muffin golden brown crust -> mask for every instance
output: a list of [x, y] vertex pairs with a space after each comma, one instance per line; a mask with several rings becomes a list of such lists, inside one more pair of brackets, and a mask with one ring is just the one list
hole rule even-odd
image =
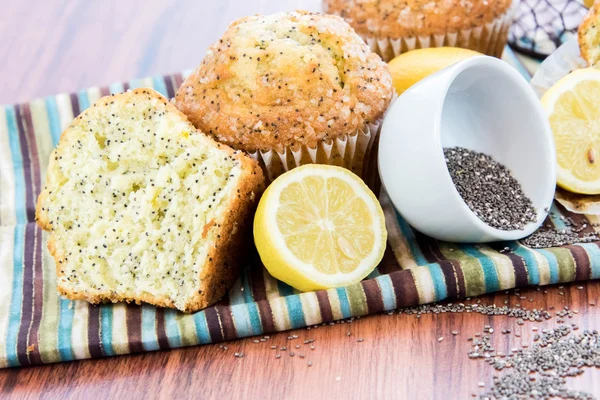
[[356, 132], [368, 123], [381, 118], [392, 98], [393, 90], [388, 67], [369, 48], [350, 26], [339, 17], [301, 11], [248, 17], [233, 22], [219, 41], [212, 45], [200, 67], [186, 79], [176, 95], [175, 103], [198, 128], [235, 148], [251, 152], [259, 150], [276, 150], [303, 145], [315, 147], [318, 143]]
[[343, 17], [360, 35], [378, 38], [396, 38], [422, 36], [441, 34], [479, 27], [496, 19], [505, 14], [512, 4], [512, 0], [324, 0], [325, 11]]

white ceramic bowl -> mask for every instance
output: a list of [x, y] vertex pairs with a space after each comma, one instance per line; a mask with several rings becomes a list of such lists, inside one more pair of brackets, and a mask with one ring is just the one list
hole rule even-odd
[[[547, 118], [536, 95], [525, 79], [509, 65], [493, 57], [481, 56], [460, 62], [426, 78], [403, 93], [391, 106], [383, 123], [378, 154], [380, 176], [392, 202], [401, 215], [416, 229], [433, 238], [455, 242], [485, 242], [520, 239], [533, 233], [543, 222], [551, 205], [555, 189], [556, 180], [554, 143]], [[446, 165], [442, 148], [459, 146], [488, 154], [507, 167], [519, 182], [537, 210], [537, 222], [527, 224], [523, 230], [499, 230], [484, 223], [471, 211], [454, 186]]]

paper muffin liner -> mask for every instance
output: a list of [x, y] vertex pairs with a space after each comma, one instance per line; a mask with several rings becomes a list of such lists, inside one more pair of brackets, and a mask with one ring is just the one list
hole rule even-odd
[[581, 56], [577, 36], [571, 38], [564, 43], [541, 63], [531, 81], [532, 86], [538, 96], [542, 97], [544, 93], [548, 90], [559, 80], [573, 71], [579, 69], [587, 67], [587, 62]]
[[600, 215], [600, 195], [590, 195], [573, 193], [559, 187], [558, 187], [555, 194], [555, 200], [565, 207], [568, 211], [579, 214], [596, 215]]
[[324, 164], [340, 166], [350, 170], [362, 178], [372, 189], [375, 184], [374, 179], [377, 167], [376, 158], [377, 154], [376, 147], [383, 119], [383, 117], [374, 122], [366, 124], [355, 132], [327, 141], [321, 141], [313, 148], [304, 145], [287, 147], [281, 151], [273, 149], [253, 152], [249, 155], [259, 162], [266, 173], [267, 180], [272, 181], [285, 172], [296, 167], [307, 164]]
[[506, 13], [485, 25], [443, 34], [396, 38], [378, 38], [362, 35], [363, 38], [370, 47], [372, 51], [380, 55], [384, 61], [388, 62], [395, 57], [410, 50], [425, 48], [450, 46], [471, 49], [488, 55], [500, 58], [507, 42], [508, 34], [512, 21], [515, 7], [513, 5]]

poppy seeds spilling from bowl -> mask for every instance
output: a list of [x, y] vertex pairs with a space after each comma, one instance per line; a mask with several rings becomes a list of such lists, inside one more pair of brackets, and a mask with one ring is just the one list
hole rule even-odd
[[[524, 245], [533, 248], [547, 248], [563, 246], [578, 243], [588, 243], [600, 241], [600, 234], [594, 230], [599, 224], [593, 223], [589, 225], [585, 223], [580, 224], [569, 217], [560, 216], [560, 220], [565, 227], [561, 229], [556, 228], [553, 224], [545, 224], [531, 235], [519, 241]], [[553, 219], [557, 217], [555, 213], [551, 212], [550, 215]]]
[[494, 160], [491, 156], [460, 147], [444, 148], [445, 160], [454, 185], [465, 202], [477, 217], [489, 226], [502, 230], [523, 230], [527, 224], [537, 220], [537, 212], [531, 201], [524, 193], [520, 184], [505, 166]]

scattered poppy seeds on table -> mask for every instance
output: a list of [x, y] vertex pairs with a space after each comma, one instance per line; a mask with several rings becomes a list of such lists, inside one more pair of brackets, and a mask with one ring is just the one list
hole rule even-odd
[[[545, 399], [558, 397], [572, 399], [593, 399], [592, 395], [584, 392], [572, 390], [566, 387], [566, 378], [577, 376], [583, 373], [585, 368], [600, 368], [600, 337], [597, 330], [587, 330], [577, 335], [571, 335], [575, 327], [560, 325], [554, 329], [543, 329], [541, 335], [536, 335], [532, 346], [523, 345], [521, 349], [513, 348], [509, 354], [497, 353], [491, 343], [491, 335], [483, 335], [481, 340], [476, 338], [472, 340], [472, 349], [468, 357], [482, 359], [498, 371], [507, 370], [505, 374], [498, 376], [494, 376], [491, 389], [479, 397], [483, 400], [494, 399], [515, 399], [528, 398]], [[478, 387], [483, 387], [480, 382]]]
[[[557, 397], [576, 399], [590, 399], [594, 397], [588, 393], [567, 389], [566, 378], [580, 375], [587, 368], [600, 368], [600, 336], [596, 330], [583, 330], [578, 335], [579, 327], [576, 323], [565, 324], [565, 320], [573, 317], [580, 312], [566, 305], [559, 308], [552, 305], [539, 309], [528, 309], [519, 305], [514, 307], [508, 305], [482, 304], [481, 299], [466, 298], [464, 302], [433, 303], [384, 312], [389, 316], [407, 314], [418, 318], [424, 314], [465, 313], [476, 313], [487, 316], [500, 315], [516, 319], [516, 324], [520, 326], [533, 322], [539, 323], [528, 328], [514, 329], [495, 329], [489, 324], [483, 325], [481, 332], [476, 332], [466, 339], [470, 343], [471, 349], [467, 354], [468, 358], [476, 361], [483, 360], [494, 369], [504, 374], [494, 376], [491, 383], [476, 380], [475, 384], [483, 391], [480, 395], [472, 392], [471, 396], [478, 397], [482, 400], [531, 398], [546, 399]], [[521, 329], [529, 329], [534, 333], [531, 344], [523, 344], [506, 351], [497, 350], [493, 343], [493, 332], [503, 335], [513, 334], [515, 338], [522, 338]], [[287, 350], [289, 346], [268, 345], [273, 350], [287, 351], [290, 359], [298, 358], [306, 362], [306, 367], [312, 367], [314, 362], [303, 353], [296, 353]], [[315, 338], [302, 338], [297, 334], [282, 337], [286, 341], [299, 340], [303, 345], [315, 351]], [[332, 322], [326, 322], [304, 328], [308, 332], [319, 327], [352, 323], [360, 318], [356, 317]], [[509, 297], [534, 299], [524, 295], [519, 288], [501, 292]], [[536, 291], [545, 296], [549, 290], [557, 294], [566, 289], [564, 284], [544, 290], [537, 286]], [[553, 329], [544, 328], [542, 324], [554, 318], [558, 326]], [[436, 346], [450, 346], [443, 336], [438, 336]], [[240, 351], [234, 353], [235, 358], [242, 358], [246, 355]], [[282, 360], [282, 353], [276, 352], [275, 359]], [[461, 334], [457, 329], [449, 332], [454, 336]], [[267, 341], [271, 338], [264, 335], [259, 342]], [[301, 348], [301, 344], [292, 344], [296, 350]], [[573, 289], [582, 290], [585, 286], [579, 285]], [[344, 330], [340, 333], [346, 336], [351, 332]], [[356, 342], [363, 342], [363, 337], [357, 337]], [[219, 345], [220, 348], [227, 349], [227, 346]], [[256, 344], [256, 338], [251, 341]]]

